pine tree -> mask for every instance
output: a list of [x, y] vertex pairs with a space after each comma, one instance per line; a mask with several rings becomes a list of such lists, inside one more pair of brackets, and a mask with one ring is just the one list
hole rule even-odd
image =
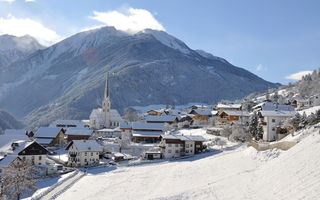
[[253, 115], [250, 116], [249, 131], [250, 134], [257, 139], [258, 138], [259, 128], [258, 116], [256, 112], [253, 112]]

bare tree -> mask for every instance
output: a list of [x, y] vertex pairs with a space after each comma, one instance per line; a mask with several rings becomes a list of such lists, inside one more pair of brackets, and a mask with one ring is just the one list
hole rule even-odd
[[31, 192], [34, 192], [38, 189], [35, 185], [36, 183], [34, 165], [29, 164], [24, 162], [20, 165], [15, 167], [7, 167], [3, 172], [2, 182], [1, 195], [1, 199], [15, 199], [19, 200], [23, 194], [24, 195], [25, 195]]

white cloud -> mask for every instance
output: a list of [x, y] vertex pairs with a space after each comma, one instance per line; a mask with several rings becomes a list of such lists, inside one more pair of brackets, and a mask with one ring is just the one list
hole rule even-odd
[[25, 2], [35, 2], [35, 0], [25, 0]]
[[36, 38], [41, 44], [45, 45], [49, 45], [61, 40], [61, 38], [55, 31], [51, 29], [46, 27], [40, 23], [34, 20], [27, 18], [17, 18], [11, 15], [6, 16], [8, 17], [1, 18], [0, 16], [0, 35], [3, 34], [7, 34], [17, 36], [19, 37], [27, 34]]
[[286, 79], [295, 80], [301, 80], [304, 75], [310, 74], [313, 72], [311, 71], [303, 71], [296, 73], [286, 76]]
[[101, 12], [93, 11], [94, 16], [89, 16], [89, 18], [96, 20], [105, 24], [106, 25], [110, 26], [114, 26], [116, 29], [124, 31], [131, 33], [136, 33], [147, 28], [155, 30], [160, 30], [165, 31], [165, 29], [154, 17], [148, 10], [142, 9], [128, 8], [124, 8], [126, 9], [121, 9], [121, 11], [115, 11]]
[[259, 64], [256, 68], [257, 71], [267, 71], [267, 67], [265, 67], [261, 64]]

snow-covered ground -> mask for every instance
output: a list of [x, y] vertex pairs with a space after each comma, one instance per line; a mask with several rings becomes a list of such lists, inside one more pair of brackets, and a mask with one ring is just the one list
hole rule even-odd
[[298, 110], [299, 114], [303, 115], [304, 111], [305, 112], [307, 116], [311, 114], [311, 113], [315, 113], [314, 114], [318, 111], [316, 110], [320, 110], [320, 106], [316, 106], [309, 108], [299, 111]]
[[274, 150], [270, 150], [262, 152], [257, 152], [251, 147], [245, 145], [235, 148], [230, 148], [223, 151], [219, 150], [204, 154], [200, 154], [192, 158], [167, 162], [160, 162], [153, 164], [131, 167], [122, 167], [110, 169], [104, 168], [89, 170], [88, 174], [82, 178], [69, 189], [57, 198], [61, 200], [66, 199], [156, 199], [220, 199], [228, 200], [229, 199], [291, 199], [319, 199], [320, 193], [320, 136], [318, 128], [314, 130], [301, 139], [299, 143], [287, 151]]

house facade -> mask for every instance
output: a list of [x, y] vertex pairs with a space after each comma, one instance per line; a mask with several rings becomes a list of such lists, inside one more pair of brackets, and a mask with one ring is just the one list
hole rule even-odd
[[131, 123], [124, 123], [120, 124], [121, 136], [122, 137], [128, 137], [132, 138], [132, 141], [139, 143], [143, 142], [148, 143], [153, 143], [160, 142], [160, 137], [163, 133], [164, 129], [164, 124], [162, 123], [149, 123], [133, 122]]
[[68, 165], [73, 167], [77, 167], [94, 166], [99, 164], [99, 156], [101, 152], [102, 154], [103, 148], [94, 140], [75, 140], [71, 142], [70, 142], [66, 149], [67, 151], [68, 149]]
[[296, 111], [278, 111], [274, 110], [276, 111], [261, 111], [258, 113], [259, 119], [259, 125], [262, 126], [263, 130], [263, 140], [266, 141], [274, 141], [278, 139], [282, 139], [280, 137], [279, 128], [281, 128], [283, 121], [288, 118], [294, 116], [295, 112]]
[[165, 158], [175, 158], [183, 156], [188, 156], [193, 155], [202, 151], [203, 149], [203, 142], [206, 140], [201, 136], [193, 136], [173, 135], [169, 134], [167, 135], [162, 135], [161, 138], [160, 147], [164, 150], [162, 150], [164, 159]]
[[219, 119], [220, 123], [231, 123], [229, 124], [236, 123], [246, 125], [248, 125], [249, 121], [250, 114], [248, 112], [244, 111], [237, 111], [239, 110], [234, 111], [228, 110], [223, 110], [225, 111], [221, 111], [219, 115]]

